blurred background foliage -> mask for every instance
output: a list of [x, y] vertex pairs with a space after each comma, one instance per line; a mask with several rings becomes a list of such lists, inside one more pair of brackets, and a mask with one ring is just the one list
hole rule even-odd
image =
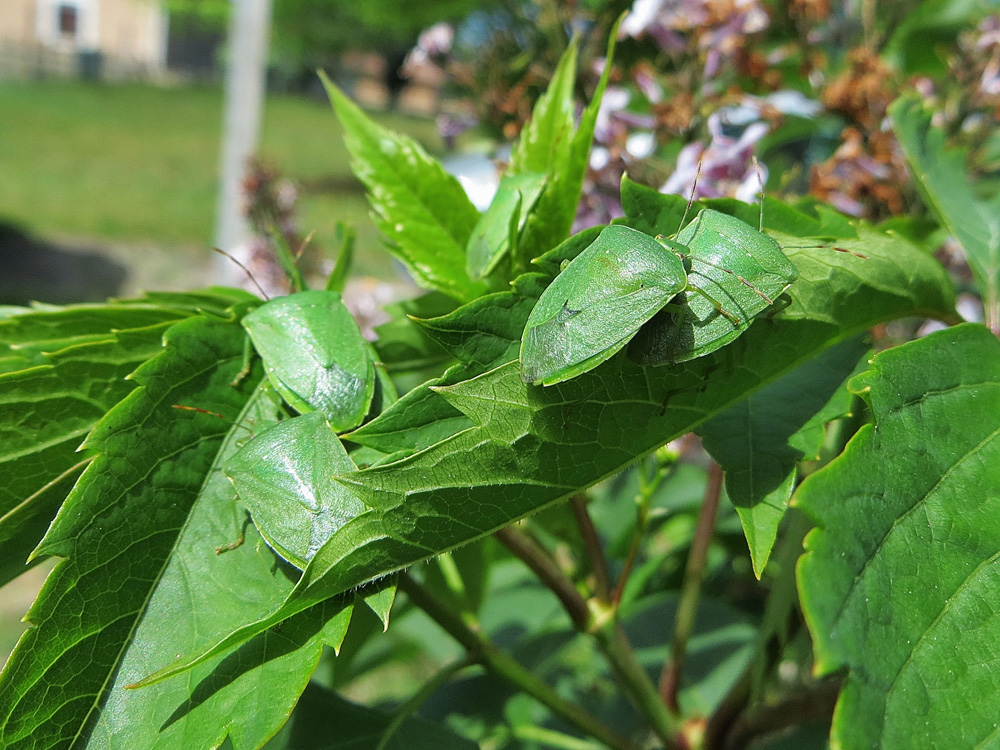
[[[969, 148], [969, 170], [983, 185], [995, 181], [1000, 162], [1000, 138], [994, 125], [1000, 103], [1000, 36], [996, 0], [845, 0], [472, 0], [443, 0], [417, 3], [274, 0], [267, 104], [259, 162], [281, 184], [302, 237], [313, 231], [316, 253], [334, 247], [338, 221], [358, 230], [358, 271], [383, 278], [396, 274], [370, 224], [360, 186], [350, 174], [336, 124], [325, 103], [314, 71], [320, 67], [372, 110], [380, 123], [413, 136], [458, 173], [483, 205], [496, 185], [496, 172], [573, 34], [581, 38], [580, 102], [586, 101], [602, 68], [605, 36], [615, 18], [626, 11], [612, 84], [603, 104], [577, 229], [620, 215], [617, 194], [621, 173], [671, 193], [689, 194], [698, 162], [703, 164], [698, 196], [733, 195], [750, 201], [759, 191], [749, 156], [761, 161], [768, 194], [786, 198], [812, 196], [856, 217], [903, 221], [912, 233], [932, 231], [885, 116], [888, 104], [903, 91], [916, 89], [935, 110], [935, 121], [955, 144]], [[167, 0], [171, 32], [209, 49], [210, 68], [168, 70], [153, 82], [115, 83], [58, 79], [0, 80], [3, 137], [0, 141], [0, 219], [10, 229], [72, 251], [106, 253], [126, 280], [122, 290], [198, 285], [211, 273], [206, 253], [214, 223], [221, 120], [220, 66], [224, 56], [229, 0]], [[8, 303], [38, 298], [64, 302], [44, 275], [17, 298], [0, 287]], [[98, 282], [75, 293], [99, 298], [108, 286]]]

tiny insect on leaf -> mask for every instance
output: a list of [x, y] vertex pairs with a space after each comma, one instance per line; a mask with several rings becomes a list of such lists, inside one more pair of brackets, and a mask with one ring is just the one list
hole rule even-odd
[[316, 410], [324, 414], [336, 430], [341, 431], [357, 427], [365, 417], [373, 396], [375, 381], [374, 365], [369, 347], [338, 293], [327, 291], [311, 291], [271, 300], [246, 316], [243, 323], [264, 363], [268, 378], [288, 404], [301, 414]]

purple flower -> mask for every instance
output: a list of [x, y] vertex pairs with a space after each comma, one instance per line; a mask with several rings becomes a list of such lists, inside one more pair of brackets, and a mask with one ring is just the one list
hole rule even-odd
[[471, 114], [459, 113], [441, 113], [436, 119], [436, 126], [438, 131], [445, 143], [446, 147], [450, 150], [454, 148], [457, 136], [478, 124], [478, 118]]
[[991, 15], [983, 19], [978, 25], [977, 30], [980, 35], [975, 44], [975, 49], [987, 49], [990, 47], [1000, 47], [1000, 15]]
[[[753, 122], [744, 128], [738, 137], [726, 134], [723, 121], [727, 111], [719, 110], [710, 116], [708, 122], [710, 141], [707, 146], [697, 141], [684, 147], [679, 154], [675, 171], [661, 188], [661, 192], [698, 198], [732, 196], [749, 203], [761, 192], [760, 184], [766, 181], [767, 171], [765, 166], [761, 165], [760, 180], [752, 163], [754, 147], [769, 130], [769, 126], [762, 122]], [[701, 163], [701, 171], [696, 187], [694, 182]]]
[[654, 116], [632, 113], [625, 110], [631, 98], [631, 94], [623, 88], [617, 87], [608, 87], [601, 102], [595, 124], [595, 143], [607, 145], [624, 142], [628, 137], [630, 128], [638, 128], [648, 130], [655, 128], [656, 121]]
[[688, 48], [686, 34], [697, 32], [698, 48], [706, 54], [705, 79], [711, 79], [721, 68], [724, 60], [732, 56], [742, 44], [745, 36], [764, 30], [769, 24], [768, 15], [757, 0], [733, 0], [728, 15], [718, 19], [719, 8], [710, 8], [709, 0], [635, 0], [632, 9], [623, 21], [620, 32], [621, 37], [641, 38], [648, 35], [667, 53], [676, 54]]
[[419, 36], [417, 44], [407, 55], [401, 68], [404, 74], [409, 77], [414, 77], [417, 71], [423, 67], [429, 65], [433, 66], [451, 51], [454, 39], [454, 28], [448, 23], [440, 22], [423, 30]]

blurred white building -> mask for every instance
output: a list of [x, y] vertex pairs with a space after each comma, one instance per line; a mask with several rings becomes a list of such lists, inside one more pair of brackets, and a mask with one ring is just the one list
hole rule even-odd
[[79, 75], [96, 78], [155, 77], [166, 69], [168, 16], [158, 0], [3, 0], [0, 15], [0, 77], [28, 77], [40, 75]]

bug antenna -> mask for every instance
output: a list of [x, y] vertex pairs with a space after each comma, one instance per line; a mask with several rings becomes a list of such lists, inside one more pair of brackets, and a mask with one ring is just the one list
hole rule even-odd
[[781, 249], [827, 249], [842, 253], [849, 254], [861, 259], [870, 260], [869, 256], [859, 253], [843, 247], [824, 244], [819, 244], [815, 245], [782, 245]]
[[701, 159], [699, 159], [694, 180], [687, 204], [679, 226], [678, 231], [684, 227], [684, 223], [689, 212], [692, 207], [695, 197], [699, 178], [703, 163]]
[[264, 290], [254, 277], [248, 268], [231, 254], [216, 247], [213, 250], [236, 264], [239, 268], [243, 270], [251, 281], [256, 287], [265, 300], [270, 300], [269, 296]]
[[172, 408], [180, 410], [196, 412], [216, 417], [245, 430], [252, 436], [254, 435], [253, 431], [245, 425], [230, 419], [219, 412], [212, 411], [201, 408], [179, 404], [173, 404]]
[[756, 173], [760, 191], [760, 204], [759, 227], [759, 231], [763, 233], [764, 194], [764, 186], [759, 162], [754, 154], [752, 156], [752, 160]]

